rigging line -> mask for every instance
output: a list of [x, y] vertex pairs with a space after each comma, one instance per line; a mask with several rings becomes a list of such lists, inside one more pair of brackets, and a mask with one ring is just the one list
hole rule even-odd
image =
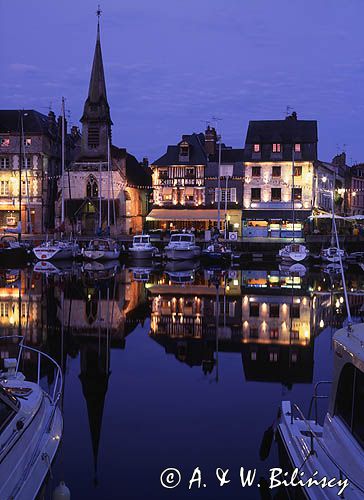
[[352, 332], [352, 319], [350, 309], [348, 296], [346, 284], [345, 276], [340, 248], [339, 240], [337, 230], [336, 222], [334, 212], [334, 192], [332, 189], [332, 200], [333, 222], [333, 226], [338, 252], [342, 281], [344, 294], [346, 306], [348, 318], [348, 332]]

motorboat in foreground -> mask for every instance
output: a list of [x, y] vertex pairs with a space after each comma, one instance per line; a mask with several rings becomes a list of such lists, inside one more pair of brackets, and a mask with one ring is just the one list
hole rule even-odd
[[322, 250], [320, 254], [321, 259], [328, 262], [332, 263], [336, 263], [340, 262], [340, 257], [343, 262], [346, 259], [347, 255], [345, 251], [341, 249], [334, 246], [329, 246], [331, 247]]
[[285, 246], [279, 250], [279, 257], [283, 260], [287, 261], [300, 262], [306, 259], [309, 255], [309, 251], [305, 245], [296, 243], [292, 243]]
[[298, 471], [297, 478], [304, 483], [310, 478], [317, 480], [324, 478], [331, 481], [332, 486], [323, 488], [314, 484], [311, 488], [306, 484], [298, 484], [307, 499], [316, 500], [338, 498], [344, 498], [352, 500], [364, 498], [364, 476], [363, 472], [364, 454], [364, 348], [364, 326], [362, 323], [343, 328], [336, 332], [333, 339], [334, 355], [334, 377], [328, 410], [323, 425], [318, 424], [317, 411], [317, 402], [324, 397], [318, 393], [321, 386], [330, 382], [323, 381], [316, 384], [310, 409], [316, 409], [315, 419], [306, 419], [298, 406], [288, 401], [282, 401], [278, 429], [281, 452], [287, 457], [292, 468]]
[[103, 239], [99, 238], [90, 241], [89, 245], [84, 249], [82, 250], [82, 254], [85, 259], [92, 260], [115, 260], [119, 259], [120, 255], [120, 248], [117, 242], [110, 238]]
[[[58, 404], [60, 399], [62, 388], [62, 372], [57, 362], [47, 355], [33, 348], [24, 345], [22, 340], [19, 345], [19, 354], [18, 359], [12, 358], [4, 359], [4, 371], [0, 372], [0, 424], [1, 428], [0, 439], [0, 499], [28, 500], [36, 497], [48, 473], [60, 443], [63, 427], [62, 415]], [[46, 358], [51, 364], [55, 374], [53, 389], [47, 393], [40, 385], [41, 370], [40, 365]], [[19, 370], [20, 361], [23, 354], [27, 357], [34, 358], [37, 363], [37, 382], [27, 381], [24, 376]], [[14, 337], [1, 337], [2, 341], [14, 342]]]
[[196, 245], [195, 238], [194, 234], [184, 233], [179, 234], [172, 234], [169, 242], [165, 248], [166, 257], [170, 260], [191, 260], [196, 258], [200, 256], [201, 252], [200, 246]]
[[33, 248], [33, 252], [36, 258], [41, 261], [46, 260], [66, 260], [76, 258], [79, 254], [79, 247], [77, 243], [73, 241], [55, 240], [51, 241], [46, 241], [38, 246]]
[[143, 235], [137, 235], [133, 237], [133, 242], [129, 249], [129, 254], [131, 258], [138, 259], [151, 259], [157, 255], [158, 251], [157, 247], [153, 246], [150, 240], [150, 236], [142, 234]]

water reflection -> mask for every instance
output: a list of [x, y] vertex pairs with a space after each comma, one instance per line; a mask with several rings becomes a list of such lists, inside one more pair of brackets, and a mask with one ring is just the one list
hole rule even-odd
[[[66, 394], [77, 383], [84, 400], [77, 402], [71, 413], [86, 409], [94, 469], [92, 475], [95, 485], [105, 470], [100, 464], [100, 448], [104, 439], [110, 438], [108, 428], [103, 427], [105, 407], [113, 404], [107, 397], [116, 362], [111, 353], [128, 349], [128, 336], [147, 321], [148, 334], [141, 340], [176, 361], [174, 365], [196, 367], [208, 380], [224, 382], [223, 357], [230, 354], [242, 364], [240, 374], [241, 382], [279, 383], [290, 390], [296, 384], [310, 384], [313, 380], [316, 342], [322, 331], [331, 324], [333, 331], [341, 326], [346, 316], [340, 275], [334, 272], [326, 273], [318, 268], [307, 269], [265, 268], [245, 269], [202, 269], [195, 263], [191, 266], [187, 263], [170, 264], [165, 268], [142, 267], [126, 268], [117, 263], [105, 266], [83, 267], [79, 265], [37, 266], [24, 269], [5, 269], [0, 271], [0, 336], [24, 335], [26, 343], [49, 353], [58, 360], [66, 375]], [[356, 268], [346, 274], [350, 305], [355, 316], [364, 316], [363, 277]], [[15, 342], [0, 343], [1, 359], [15, 354]], [[36, 364], [30, 355], [23, 370], [33, 371]], [[52, 383], [52, 372], [44, 368], [43, 383]], [[77, 362], [77, 376], [68, 372], [72, 359]], [[140, 377], [149, 378], [140, 365]], [[158, 362], [158, 370], [164, 370], [163, 360]], [[83, 475], [79, 480], [83, 484], [87, 479]], [[66, 412], [65, 419], [72, 418]]]

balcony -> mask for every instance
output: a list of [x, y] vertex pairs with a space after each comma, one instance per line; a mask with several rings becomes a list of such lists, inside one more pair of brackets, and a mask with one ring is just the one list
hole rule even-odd
[[[281, 210], [284, 209], [291, 210], [292, 208], [292, 203], [291, 201], [287, 202], [279, 201], [268, 201], [270, 202], [256, 201], [252, 200], [250, 204], [250, 207], [256, 209], [277, 209]], [[302, 205], [303, 206], [301, 201], [295, 201], [295, 209], [302, 209]]]

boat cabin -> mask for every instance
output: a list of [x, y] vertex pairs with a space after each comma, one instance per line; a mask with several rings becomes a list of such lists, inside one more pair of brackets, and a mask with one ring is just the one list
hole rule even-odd
[[150, 236], [148, 235], [139, 235], [133, 237], [133, 246], [141, 246], [150, 245]]
[[186, 243], [195, 244], [195, 237], [193, 234], [183, 233], [181, 234], [175, 234], [171, 235], [170, 239], [170, 243]]
[[115, 241], [110, 239], [96, 239], [92, 240], [90, 245], [94, 250], [98, 250], [113, 251], [116, 247], [117, 246]]
[[334, 377], [332, 397], [329, 412], [332, 417], [338, 417], [345, 427], [361, 446], [364, 450], [364, 329], [363, 324], [355, 324], [352, 328], [352, 332], [348, 332], [346, 328], [339, 330], [334, 337]]

